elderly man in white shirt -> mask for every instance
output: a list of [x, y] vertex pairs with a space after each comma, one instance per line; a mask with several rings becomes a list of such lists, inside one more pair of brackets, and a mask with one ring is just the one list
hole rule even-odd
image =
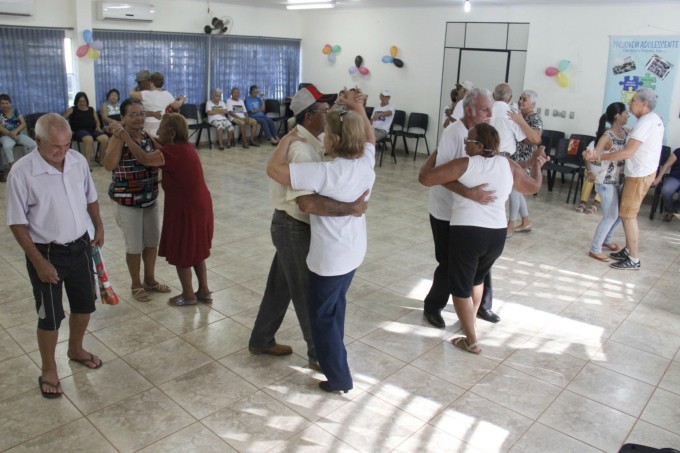
[[[38, 380], [42, 394], [45, 398], [59, 398], [63, 393], [59, 382], [55, 354], [60, 324], [65, 317], [62, 301], [62, 286], [66, 291], [70, 307], [69, 325], [70, 329], [69, 345], [67, 353], [69, 359], [92, 369], [102, 367], [102, 360], [83, 348], [83, 338], [88, 325], [91, 313], [95, 311], [95, 280], [92, 264], [92, 246], [102, 246], [104, 241], [104, 228], [100, 217], [96, 191], [85, 157], [70, 148], [72, 133], [68, 122], [58, 114], [51, 113], [41, 116], [36, 125], [37, 149], [18, 161], [10, 172], [7, 190], [7, 212], [8, 224], [17, 241], [25, 252], [29, 277], [32, 285], [39, 317], [37, 335], [43, 370]], [[90, 219], [94, 225], [94, 239], [90, 240], [87, 229]]]

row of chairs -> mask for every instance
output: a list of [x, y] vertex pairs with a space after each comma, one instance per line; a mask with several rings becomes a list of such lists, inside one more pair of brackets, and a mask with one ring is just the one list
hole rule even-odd
[[[421, 138], [425, 141], [428, 157], [430, 153], [429, 146], [426, 135], [429, 121], [429, 115], [422, 113], [412, 112], [406, 121], [406, 112], [402, 110], [395, 110], [393, 120], [388, 135], [382, 140], [376, 144], [381, 151], [380, 156], [379, 166], [382, 166], [383, 155], [389, 142], [391, 149], [391, 155], [395, 163], [397, 162], [395, 150], [398, 137], [402, 138], [405, 153], [409, 154], [408, 145], [406, 139], [416, 139], [416, 144], [414, 152], [414, 161], [416, 160], [419, 141]], [[374, 107], [366, 107], [367, 116], [371, 117], [374, 110]]]

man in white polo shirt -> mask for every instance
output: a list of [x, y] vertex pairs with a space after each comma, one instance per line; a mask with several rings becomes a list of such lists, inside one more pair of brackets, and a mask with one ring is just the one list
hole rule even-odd
[[[62, 301], [62, 286], [66, 290], [70, 307], [70, 336], [67, 354], [70, 359], [92, 369], [102, 367], [102, 360], [83, 348], [83, 339], [91, 314], [95, 309], [95, 283], [92, 262], [92, 245], [102, 246], [104, 242], [104, 228], [100, 217], [96, 190], [85, 157], [70, 148], [72, 132], [68, 123], [60, 114], [48, 113], [39, 118], [35, 128], [37, 149], [18, 161], [10, 171], [7, 192], [7, 211], [8, 225], [26, 255], [27, 267], [32, 286], [39, 318], [37, 336], [42, 362], [42, 372], [38, 383], [45, 398], [58, 398], [63, 394], [58, 377], [55, 352], [60, 324], [65, 317]], [[90, 240], [87, 230], [90, 218], [94, 226], [94, 239]]]
[[380, 105], [375, 108], [371, 120], [377, 142], [386, 138], [390, 131], [390, 128], [394, 118], [394, 106], [390, 103], [391, 95], [390, 90], [382, 90], [379, 95], [380, 101]]
[[508, 157], [515, 153], [518, 142], [522, 142], [532, 145], [541, 145], [541, 135], [536, 129], [532, 129], [524, 119], [521, 114], [516, 114], [511, 108], [509, 104], [512, 99], [512, 89], [510, 85], [506, 83], [500, 83], [495, 88], [493, 94], [494, 101], [492, 109], [492, 116], [489, 123], [497, 130], [500, 140], [499, 153]]
[[638, 90], [629, 103], [630, 112], [638, 119], [629, 135], [625, 148], [619, 151], [597, 155], [595, 151], [591, 150], [584, 153], [584, 158], [588, 160], [625, 160], [625, 180], [620, 199], [619, 215], [622, 220], [626, 241], [626, 246], [618, 252], [609, 255], [617, 261], [610, 265], [613, 269], [630, 270], [640, 270], [639, 247], [639, 230], [637, 220], [638, 213], [643, 200], [655, 178], [660, 159], [660, 155], [663, 142], [664, 126], [662, 119], [653, 111], [657, 103], [658, 97], [651, 88], [643, 88]]

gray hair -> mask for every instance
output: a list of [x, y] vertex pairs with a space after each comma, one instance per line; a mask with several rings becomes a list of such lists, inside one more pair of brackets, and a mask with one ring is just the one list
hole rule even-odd
[[217, 93], [221, 94], [223, 93], [222, 89], [218, 88], [214, 88], [212, 93], [214, 94]]
[[475, 105], [477, 98], [481, 97], [485, 97], [492, 101], [493, 101], [491, 93], [488, 89], [480, 88], [475, 87], [467, 93], [463, 101], [463, 107], [464, 109], [469, 107], [474, 115], [476, 114]]
[[49, 134], [51, 129], [62, 130], [67, 131], [71, 134], [71, 128], [69, 122], [62, 116], [56, 113], [46, 113], [37, 120], [35, 127], [35, 135], [42, 140], [49, 140]]
[[650, 110], [654, 110], [657, 104], [658, 99], [658, 95], [650, 88], [644, 88], [640, 89], [636, 91], [636, 97], [637, 95], [640, 102], [647, 102], [648, 106]]
[[495, 88], [493, 94], [493, 99], [497, 101], [509, 102], [512, 97], [512, 89], [510, 85], [506, 83], [499, 83]]
[[538, 100], [538, 95], [535, 91], [531, 90], [524, 90], [521, 95], [522, 97], [526, 97], [527, 98], [535, 105]]

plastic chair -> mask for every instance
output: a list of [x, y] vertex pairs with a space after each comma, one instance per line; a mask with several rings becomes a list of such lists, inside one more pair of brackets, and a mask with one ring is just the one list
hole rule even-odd
[[26, 131], [29, 136], [33, 139], [35, 139], [35, 126], [38, 119], [47, 112], [40, 112], [38, 113], [32, 113], [25, 116], [26, 127]]
[[372, 117], [374, 111], [374, 107], [365, 107], [366, 114], [369, 119]]
[[[209, 149], [212, 149], [211, 128], [212, 126], [199, 116], [198, 107], [194, 104], [189, 104], [185, 103], [180, 108], [180, 114], [185, 117], [185, 119], [194, 121], [194, 123], [188, 123], [188, 128], [191, 132], [189, 139], [195, 135], [197, 131], [198, 133], [195, 143], [195, 147], [198, 148], [202, 133], [203, 130], [207, 130], [209, 145]], [[201, 105], [201, 111], [205, 110], [206, 102]]]
[[555, 149], [559, 140], [565, 138], [564, 132], [553, 130], [548, 130], [544, 129], [541, 134], [542, 138], [542, 143], [545, 147], [546, 154], [552, 157]]
[[[661, 181], [654, 189], [651, 211], [649, 216], [650, 220], [653, 220], [658, 207], [663, 212], [663, 200], [661, 200], [661, 193], [663, 185], [667, 177], [667, 174], [663, 176]], [[659, 165], [656, 172], [657, 178], [661, 168], [666, 162], [671, 154], [671, 148], [668, 146], [662, 146], [661, 150], [660, 159]]]
[[[547, 170], [548, 180], [548, 190], [552, 191], [554, 184], [556, 173], [561, 173], [563, 178], [566, 175], [571, 175], [571, 179], [567, 199], [567, 204], [569, 201], [574, 181], [581, 170], [582, 164], [582, 158], [578, 154], [574, 156], [568, 154], [570, 139], [563, 139], [558, 140], [554, 156], [551, 160], [543, 166], [543, 170]], [[574, 203], [576, 200], [578, 191], [574, 191]]]
[[[423, 138], [425, 141], [428, 157], [430, 153], [429, 146], [426, 138], [426, 134], [429, 120], [429, 116], [427, 114], [414, 112], [409, 115], [408, 124], [406, 130], [399, 131], [395, 136], [401, 136], [402, 138], [406, 154], [408, 154], [408, 146], [406, 140], [408, 138], [416, 138], [416, 147], [414, 151], [414, 162], [417, 155], [417, 150], [420, 138]], [[413, 129], [420, 129], [422, 132], [413, 131]]]
[[[284, 133], [287, 133], [287, 118], [285, 115], [281, 115], [281, 104], [278, 100], [274, 99], [265, 99], [265, 114], [272, 119], [274, 123], [278, 123], [278, 130], [280, 134], [282, 125], [284, 129]], [[260, 136], [263, 132], [261, 129]]]
[[391, 146], [391, 155], [396, 165], [397, 161], [395, 151], [397, 133], [404, 131], [406, 114], [404, 110], [395, 110], [393, 120], [390, 126], [390, 130], [387, 136], [375, 144], [381, 150], [379, 167], [381, 166], [384, 152], [387, 146], [387, 142], [389, 142]]

